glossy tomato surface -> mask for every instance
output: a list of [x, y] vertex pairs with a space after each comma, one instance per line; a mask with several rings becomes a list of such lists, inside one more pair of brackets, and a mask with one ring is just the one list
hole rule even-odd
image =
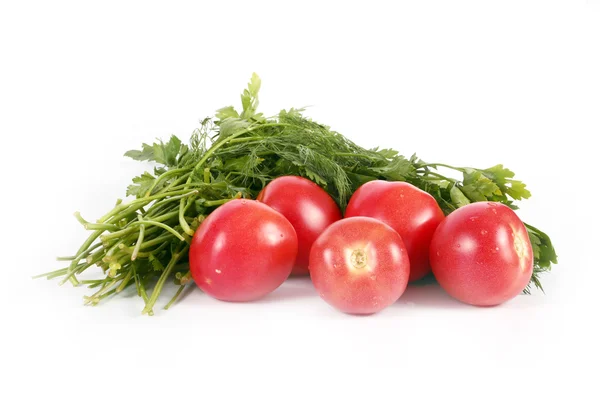
[[430, 248], [433, 273], [440, 284], [450, 295], [465, 303], [481, 306], [491, 306], [500, 304], [520, 294], [527, 285], [531, 277], [533, 269], [533, 256], [531, 244], [525, 226], [512, 209], [500, 203], [478, 202], [463, 207], [451, 213], [437, 229]]
[[402, 238], [407, 250], [411, 264], [410, 281], [421, 279], [431, 271], [429, 260], [429, 246], [436, 228], [444, 218], [444, 214], [433, 197], [427, 193], [408, 183], [376, 180], [364, 184], [358, 188], [351, 198], [346, 210], [345, 217], [362, 216], [368, 216], [382, 221], [398, 232]]
[[189, 253], [190, 268], [193, 279], [204, 292], [218, 299], [229, 301], [249, 301], [260, 298], [274, 290], [284, 282], [291, 272], [297, 252], [297, 238], [293, 227], [285, 217], [271, 208], [257, 201], [240, 199], [230, 201], [212, 212], [200, 226], [193, 237]]
[[260, 193], [257, 200], [268, 205], [286, 217], [295, 229], [298, 239], [298, 252], [292, 275], [309, 275], [308, 269], [309, 255], [312, 244], [317, 238], [328, 226], [342, 218], [339, 207], [326, 191], [310, 180], [295, 176], [285, 176], [274, 179]]
[[341, 220], [328, 227], [313, 244], [310, 255], [310, 274], [312, 282], [322, 298], [334, 307], [344, 312], [354, 314], [371, 314], [379, 311], [393, 303], [402, 295], [407, 286], [410, 268], [408, 256], [402, 240], [396, 231], [378, 220], [366, 217], [355, 217]]

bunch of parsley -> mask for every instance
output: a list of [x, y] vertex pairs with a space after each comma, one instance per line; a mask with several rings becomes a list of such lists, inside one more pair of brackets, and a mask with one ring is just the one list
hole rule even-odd
[[[500, 165], [485, 169], [455, 167], [439, 163], [427, 163], [414, 156], [408, 159], [391, 149], [364, 149], [328, 127], [303, 116], [301, 109], [284, 110], [270, 119], [257, 112], [260, 80], [255, 73], [241, 96], [242, 108], [241, 113], [230, 106], [218, 110], [215, 117], [203, 120], [187, 145], [173, 135], [168, 141], [142, 145], [142, 149], [129, 151], [125, 155], [136, 160], [153, 162], [153, 171], [134, 178], [126, 194], [135, 198], [128, 202], [117, 201], [116, 206], [96, 222], [90, 223], [76, 213], [76, 217], [91, 234], [72, 257], [59, 258], [70, 262], [68, 267], [43, 275], [49, 278], [62, 277], [62, 283], [85, 284], [98, 290], [84, 300], [92, 305], [133, 285], [145, 304], [143, 313], [153, 314], [153, 308], [166, 282], [171, 279], [179, 288], [165, 309], [175, 302], [191, 279], [187, 257], [191, 237], [207, 215], [217, 207], [234, 198], [254, 198], [269, 181], [282, 175], [296, 175], [305, 177], [324, 187], [343, 209], [354, 190], [367, 181], [378, 179], [408, 182], [431, 194], [447, 214], [459, 207], [478, 201], [499, 201], [516, 210], [514, 201], [529, 198], [530, 194], [523, 182], [514, 179], [514, 173]], [[550, 238], [540, 230], [526, 224], [533, 247], [535, 259], [534, 272], [530, 283], [541, 289], [539, 275], [558, 261]], [[79, 275], [93, 265], [101, 267], [105, 274], [102, 279], [80, 280]], [[454, 179], [441, 174], [442, 169], [462, 173], [462, 179]]]

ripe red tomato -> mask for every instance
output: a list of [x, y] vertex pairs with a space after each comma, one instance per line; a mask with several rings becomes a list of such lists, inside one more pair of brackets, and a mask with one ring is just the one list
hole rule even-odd
[[310, 180], [296, 176], [286, 176], [273, 179], [260, 193], [257, 200], [268, 205], [286, 217], [295, 229], [298, 239], [298, 252], [292, 275], [308, 275], [308, 269], [309, 255], [312, 244], [317, 238], [328, 226], [342, 218], [339, 207], [326, 191]]
[[206, 293], [218, 299], [229, 301], [250, 301], [261, 297], [273, 291], [284, 282], [291, 272], [297, 252], [297, 238], [293, 227], [282, 215], [271, 208], [257, 201], [240, 199], [230, 201], [213, 211], [201, 225], [194, 235], [189, 252], [189, 260], [192, 277], [198, 286]]
[[399, 233], [403, 240], [409, 256], [411, 269], [409, 281], [419, 280], [428, 274], [431, 270], [429, 262], [429, 246], [433, 235], [440, 222], [444, 220], [444, 214], [433, 197], [427, 193], [408, 183], [377, 180], [368, 182], [359, 187], [351, 198], [346, 210], [345, 217], [364, 216], [375, 218], [387, 224]]
[[410, 269], [408, 256], [401, 237], [392, 228], [377, 220], [366, 217], [355, 217], [340, 220], [327, 228], [313, 244], [310, 255], [310, 276], [315, 287], [325, 301], [341, 311], [353, 314], [371, 314], [379, 311], [393, 303], [402, 295], [407, 286]]
[[451, 213], [437, 228], [430, 247], [432, 270], [438, 282], [450, 295], [463, 302], [480, 306], [493, 306], [504, 302], [518, 295], [527, 285], [532, 275], [533, 267], [533, 256], [531, 244], [524, 224], [510, 208], [500, 203], [480, 202], [467, 205]]

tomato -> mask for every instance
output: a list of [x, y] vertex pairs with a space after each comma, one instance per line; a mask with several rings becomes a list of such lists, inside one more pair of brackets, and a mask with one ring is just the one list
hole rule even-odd
[[429, 246], [433, 235], [440, 222], [444, 220], [444, 214], [434, 198], [425, 192], [408, 183], [402, 182], [392, 182], [378, 180], [368, 182], [359, 187], [351, 198], [346, 210], [345, 217], [360, 216], [366, 216], [375, 218], [387, 224], [399, 233], [403, 240], [409, 256], [411, 268], [409, 281], [419, 280], [428, 274], [431, 270], [429, 262]]
[[309, 255], [312, 244], [317, 238], [328, 226], [342, 218], [340, 210], [336, 203], [326, 191], [310, 180], [295, 176], [283, 176], [273, 180], [262, 190], [257, 199], [278, 211], [290, 221], [298, 236], [298, 252], [292, 275], [308, 275], [308, 269]]
[[264, 204], [251, 200], [238, 199], [230, 201], [213, 211], [200, 226], [192, 240], [189, 253], [189, 263], [192, 276], [197, 285], [206, 293], [218, 299], [229, 301], [250, 301], [261, 297], [271, 292], [281, 285], [291, 272], [297, 252], [297, 238], [294, 229], [284, 216]]
[[402, 295], [406, 288], [410, 271], [409, 259], [403, 241], [396, 231], [376, 219], [365, 217], [355, 217], [341, 220], [328, 227], [313, 244], [310, 254], [310, 274], [312, 282], [323, 299], [336, 308], [344, 312], [354, 314], [371, 314], [379, 311], [393, 303]]
[[500, 203], [479, 202], [467, 205], [451, 213], [437, 228], [430, 247], [432, 270], [438, 282], [450, 295], [465, 303], [481, 306], [491, 306], [500, 304], [518, 295], [527, 285], [532, 275], [533, 267], [533, 253], [526, 228], [512, 209]]

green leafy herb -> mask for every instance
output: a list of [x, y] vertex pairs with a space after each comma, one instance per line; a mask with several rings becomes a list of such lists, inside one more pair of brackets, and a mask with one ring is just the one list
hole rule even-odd
[[[531, 194], [522, 182], [514, 179], [514, 173], [500, 165], [485, 169], [451, 166], [439, 163], [427, 163], [414, 156], [406, 158], [393, 149], [365, 149], [324, 125], [305, 117], [302, 109], [283, 110], [276, 116], [268, 118], [257, 112], [261, 80], [255, 73], [241, 96], [242, 110], [238, 111], [232, 106], [219, 109], [214, 118], [206, 118], [192, 135], [188, 146], [172, 135], [166, 143], [160, 140], [152, 144], [142, 144], [141, 150], [131, 150], [124, 154], [135, 160], [153, 162], [153, 171], [135, 177], [125, 193], [133, 198], [127, 202], [120, 201], [95, 223], [89, 223], [77, 214], [78, 220], [92, 233], [72, 257], [61, 258], [70, 262], [68, 267], [43, 275], [49, 278], [62, 277], [62, 282], [82, 283], [98, 290], [86, 299], [86, 304], [96, 304], [134, 284], [145, 304], [143, 312], [152, 315], [154, 306], [165, 283], [171, 278], [181, 287], [165, 308], [174, 303], [190, 280], [187, 252], [191, 237], [206, 216], [217, 207], [235, 198], [254, 198], [269, 181], [283, 175], [304, 176], [326, 189], [343, 209], [354, 190], [367, 181], [378, 179], [406, 181], [430, 193], [447, 213], [475, 201], [498, 201], [516, 209], [515, 201], [528, 198]], [[541, 289], [539, 276], [558, 261], [549, 237], [537, 228], [527, 225], [535, 257], [535, 266], [531, 284]], [[105, 272], [105, 278], [98, 280], [79, 280], [79, 275], [95, 264]], [[445, 176], [442, 170], [450, 170], [462, 174], [462, 181]]]

